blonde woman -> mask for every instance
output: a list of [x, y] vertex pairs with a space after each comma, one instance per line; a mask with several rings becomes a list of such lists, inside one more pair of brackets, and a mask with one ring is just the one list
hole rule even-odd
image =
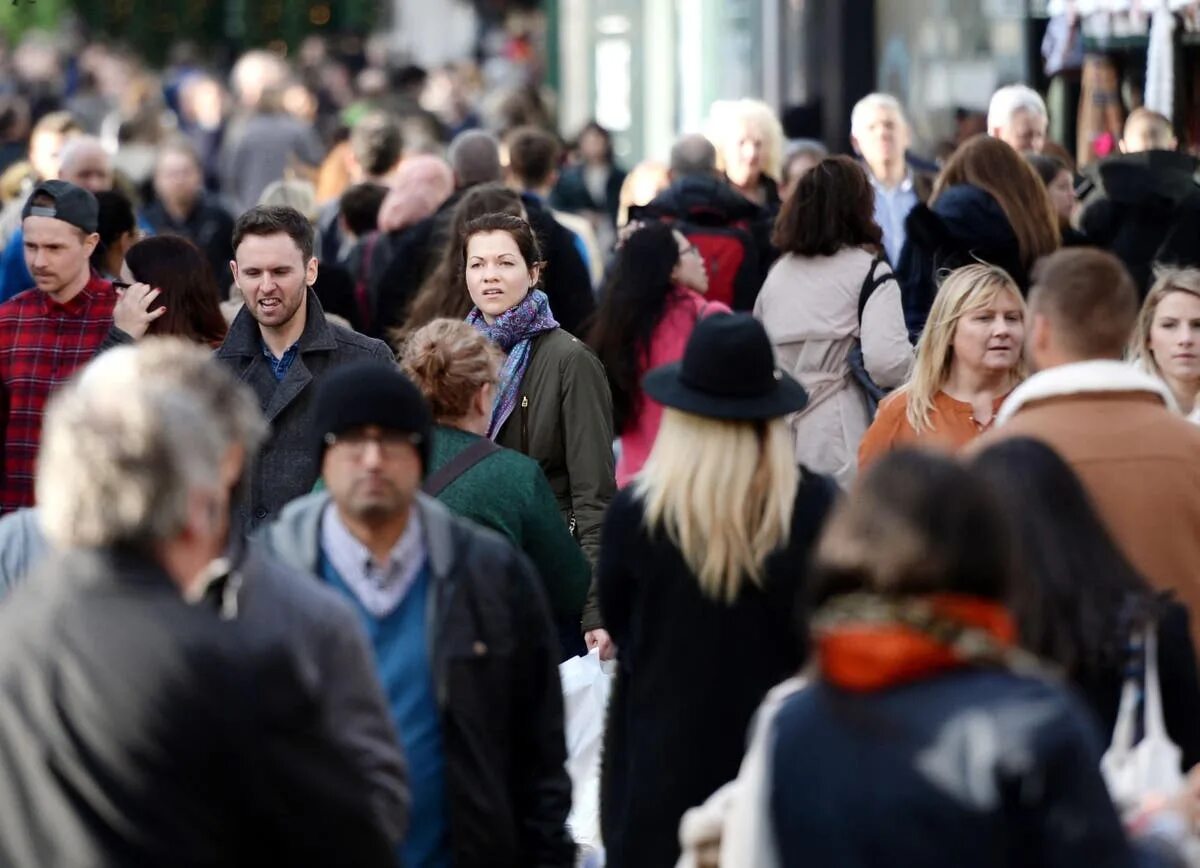
[[858, 451], [860, 471], [885, 452], [906, 444], [927, 444], [954, 452], [990, 428], [1001, 403], [1024, 377], [1022, 356], [1026, 307], [1018, 286], [1003, 268], [980, 263], [960, 268], [947, 276], [938, 292], [917, 347], [916, 361], [910, 380], [880, 404], [878, 414], [861, 443]]
[[601, 788], [602, 829], [609, 867], [673, 866], [680, 855], [676, 832], [682, 814], [737, 774], [750, 718], [769, 688], [798, 669], [803, 661], [792, 618], [809, 548], [835, 496], [834, 482], [797, 468], [785, 416], [802, 408], [808, 399], [803, 387], [776, 367], [771, 344], [761, 324], [746, 314], [715, 314], [697, 323], [681, 361], [652, 370], [643, 381], [644, 392], [665, 407], [655, 447], [634, 482], [617, 495], [604, 521], [598, 577], [601, 613], [616, 647], [619, 672], [609, 710]]
[[1150, 373], [1159, 377], [1169, 388], [1180, 411], [1192, 421], [1200, 425], [1200, 402], [1196, 401], [1200, 386], [1200, 268], [1160, 270], [1144, 302], [1131, 340], [1130, 355], [1134, 362]]
[[735, 101], [719, 101], [712, 106], [709, 137], [717, 150], [720, 164], [731, 184], [742, 195], [773, 213], [778, 210], [781, 203], [778, 186], [782, 173], [784, 136], [780, 121], [768, 105], [758, 100], [743, 99]]

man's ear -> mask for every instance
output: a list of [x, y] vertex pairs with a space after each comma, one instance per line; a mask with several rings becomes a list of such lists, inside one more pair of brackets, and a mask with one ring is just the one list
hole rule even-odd
[[319, 267], [318, 259], [314, 256], [309, 259], [306, 268], [306, 285], [310, 286], [314, 285], [317, 278]]
[[859, 141], [855, 135], [851, 135], [850, 140], [852, 147], [853, 152], [860, 157], [862, 155], [862, 151], [860, 146]]
[[1118, 148], [1121, 153], [1129, 153], [1129, 152], [1124, 139], [1122, 137], [1118, 142]]

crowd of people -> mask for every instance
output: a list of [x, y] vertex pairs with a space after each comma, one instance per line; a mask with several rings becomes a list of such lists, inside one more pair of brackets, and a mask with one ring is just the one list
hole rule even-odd
[[[155, 78], [98, 45], [77, 59], [80, 82], [57, 90], [21, 80], [0, 101], [5, 200], [0, 225], [0, 861], [8, 866], [75, 864], [525, 866], [1189, 865], [1200, 841], [1200, 185], [1166, 118], [1140, 108], [1129, 114], [1119, 156], [1078, 169], [1051, 140], [1042, 97], [1019, 84], [994, 94], [985, 131], [937, 163], [916, 156], [902, 105], [887, 93], [864, 96], [851, 113], [853, 155], [786, 139], [774, 111], [751, 99], [714, 105], [710, 128], [678, 137], [666, 161], [619, 167], [609, 132], [594, 122], [565, 144], [535, 90], [477, 100], [464, 69], [396, 69], [373, 57], [352, 81], [312, 50], [294, 67], [269, 52], [249, 52], [225, 76], [184, 63]], [[614, 668], [598, 787], [603, 846], [576, 846], [560, 662], [591, 654]]]

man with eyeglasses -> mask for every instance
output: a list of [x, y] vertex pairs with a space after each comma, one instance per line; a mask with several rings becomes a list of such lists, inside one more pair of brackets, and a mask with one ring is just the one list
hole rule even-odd
[[574, 845], [565, 827], [572, 792], [566, 771], [561, 688], [557, 673], [558, 645], [545, 596], [529, 562], [503, 538], [458, 517], [420, 490], [429, 456], [433, 417], [418, 389], [395, 366], [353, 362], [330, 373], [317, 391], [313, 438], [326, 490], [293, 501], [259, 536], [267, 549], [288, 565], [315, 574], [349, 599], [364, 623], [375, 653], [376, 664], [409, 765], [411, 796], [410, 831], [398, 854], [403, 865], [465, 868], [574, 865]]

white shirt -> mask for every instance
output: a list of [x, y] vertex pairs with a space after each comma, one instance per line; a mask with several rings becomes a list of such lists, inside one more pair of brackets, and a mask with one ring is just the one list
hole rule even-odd
[[914, 189], [913, 175], [910, 170], [899, 185], [890, 188], [881, 183], [868, 168], [867, 173], [875, 192], [875, 220], [883, 231], [883, 244], [890, 263], [895, 267], [898, 263], [906, 238], [905, 219], [919, 201]]

